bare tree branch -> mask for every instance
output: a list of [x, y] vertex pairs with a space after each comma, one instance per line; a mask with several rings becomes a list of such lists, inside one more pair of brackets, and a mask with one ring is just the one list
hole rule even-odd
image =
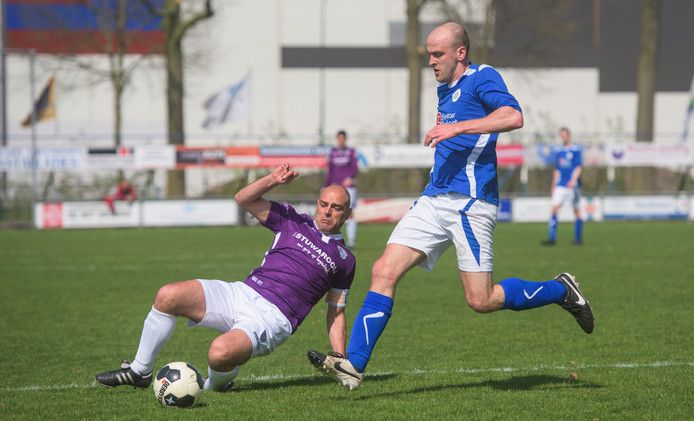
[[205, 10], [193, 16], [188, 20], [180, 24], [176, 29], [172, 36], [175, 41], [179, 42], [187, 31], [197, 23], [202, 20], [212, 17], [214, 14], [211, 3], [211, 0], [206, 0], [205, 5]]
[[163, 17], [164, 15], [161, 9], [157, 9], [151, 2], [150, 0], [140, 0], [143, 5], [152, 15], [156, 16]]

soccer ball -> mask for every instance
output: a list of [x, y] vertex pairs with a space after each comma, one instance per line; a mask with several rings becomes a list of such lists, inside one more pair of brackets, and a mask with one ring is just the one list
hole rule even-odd
[[198, 370], [193, 366], [185, 362], [172, 362], [161, 368], [157, 374], [153, 382], [153, 389], [155, 397], [162, 406], [187, 408], [196, 405], [200, 398], [204, 382]]

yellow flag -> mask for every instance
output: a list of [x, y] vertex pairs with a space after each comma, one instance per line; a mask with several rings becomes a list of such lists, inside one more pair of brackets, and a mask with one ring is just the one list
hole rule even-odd
[[56, 96], [55, 77], [51, 77], [48, 81], [37, 100], [35, 101], [33, 109], [22, 122], [22, 127], [29, 127], [32, 122], [32, 112], [35, 117], [35, 122], [37, 123], [41, 121], [52, 119], [56, 117]]

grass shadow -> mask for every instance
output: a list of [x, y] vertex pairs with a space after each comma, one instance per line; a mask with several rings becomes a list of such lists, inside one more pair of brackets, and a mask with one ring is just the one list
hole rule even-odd
[[526, 375], [524, 376], [515, 376], [502, 380], [488, 380], [480, 383], [480, 385], [492, 387], [497, 390], [517, 391], [521, 391], [543, 389], [554, 389], [558, 387], [583, 388], [601, 388], [605, 386], [597, 383], [575, 380], [571, 380], [566, 377], [562, 377], [554, 375]]
[[552, 390], [560, 388], [603, 388], [603, 385], [596, 383], [578, 380], [574, 381], [567, 378], [551, 375], [527, 375], [523, 376], [513, 376], [509, 378], [501, 380], [487, 380], [476, 382], [471, 382], [421, 387], [408, 390], [404, 390], [360, 396], [354, 400], [367, 400], [377, 398], [402, 396], [408, 394], [415, 394], [433, 392], [437, 392], [448, 389], [462, 389], [490, 387], [497, 390], [506, 391]]
[[[337, 385], [336, 381], [328, 377], [319, 375], [307, 376], [275, 381], [269, 380], [255, 380], [251, 379], [239, 381], [231, 390], [233, 392], [250, 392], [262, 390], [270, 390], [293, 386], [318, 386], [328, 384]], [[380, 375], [369, 376], [369, 382], [374, 381], [385, 381], [397, 376], [394, 374], [378, 374]]]

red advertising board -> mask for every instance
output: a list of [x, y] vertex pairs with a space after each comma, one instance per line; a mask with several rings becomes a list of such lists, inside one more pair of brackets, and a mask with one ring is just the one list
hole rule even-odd
[[513, 144], [511, 145], [497, 145], [496, 149], [497, 157], [497, 164], [500, 166], [511, 166], [522, 165], [524, 162], [524, 146], [520, 144]]
[[43, 228], [63, 228], [63, 203], [43, 203], [42, 212], [42, 222]]

